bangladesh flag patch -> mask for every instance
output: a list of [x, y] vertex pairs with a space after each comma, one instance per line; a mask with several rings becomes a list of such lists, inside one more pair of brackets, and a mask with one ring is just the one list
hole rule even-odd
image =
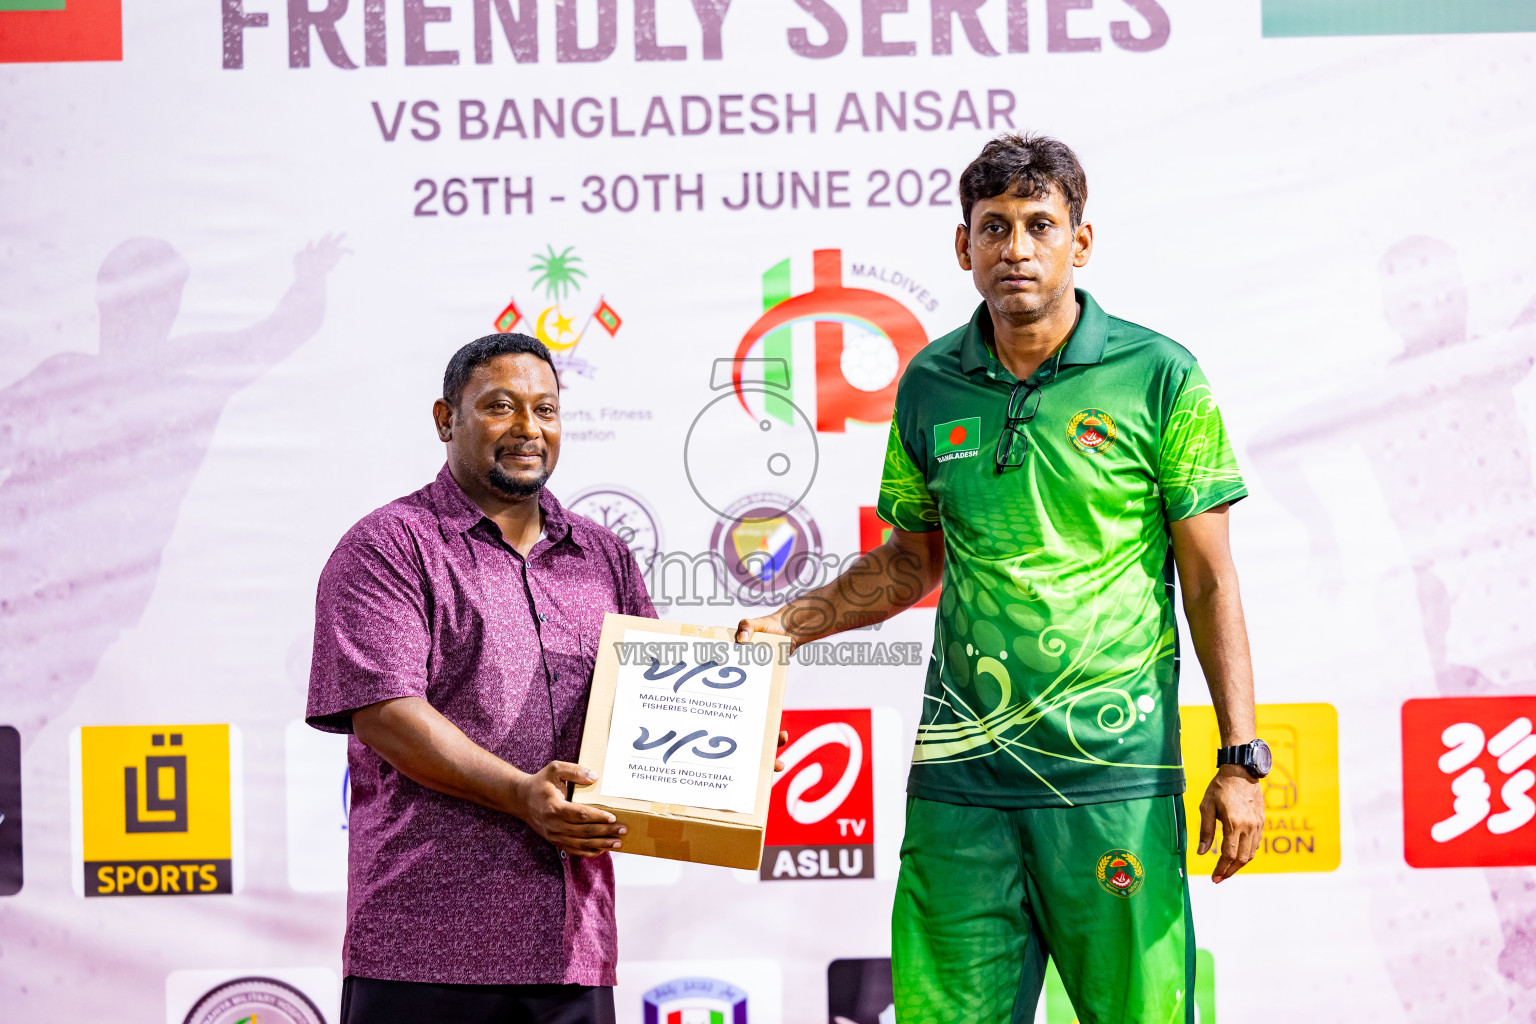
[[978, 456], [980, 447], [981, 421], [979, 415], [934, 425], [934, 453], [940, 463], [954, 459]]

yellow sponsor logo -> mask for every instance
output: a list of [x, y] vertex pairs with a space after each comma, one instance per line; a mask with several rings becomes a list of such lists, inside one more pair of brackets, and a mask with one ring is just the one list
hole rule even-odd
[[236, 837], [234, 808], [237, 776], [238, 733], [227, 725], [191, 725], [83, 727], [74, 733], [71, 764], [76, 782], [75, 832], [81, 873], [79, 889], [87, 896], [215, 894], [233, 892]]
[[[1340, 862], [1337, 715], [1333, 705], [1319, 704], [1260, 704], [1257, 708], [1258, 733], [1271, 748], [1275, 764], [1262, 783], [1265, 802], [1265, 827], [1261, 847], [1244, 873], [1319, 872], [1336, 870]], [[1199, 804], [1216, 768], [1216, 752], [1222, 743], [1212, 706], [1187, 706], [1181, 708], [1183, 758], [1189, 784], [1184, 797], [1189, 826], [1189, 869], [1192, 874], [1213, 871], [1220, 850], [1216, 844], [1208, 855], [1198, 857]]]

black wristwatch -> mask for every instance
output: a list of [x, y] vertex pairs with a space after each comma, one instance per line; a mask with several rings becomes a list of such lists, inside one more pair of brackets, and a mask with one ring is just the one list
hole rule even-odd
[[1219, 749], [1217, 755], [1218, 768], [1225, 765], [1237, 765], [1243, 767], [1255, 779], [1261, 779], [1268, 775], [1272, 766], [1272, 754], [1267, 744], [1261, 739], [1256, 739], [1247, 744]]

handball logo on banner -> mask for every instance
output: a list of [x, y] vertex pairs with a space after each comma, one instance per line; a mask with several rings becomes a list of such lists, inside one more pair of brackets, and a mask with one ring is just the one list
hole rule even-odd
[[[0, 0], [0, 63], [30, 63], [122, 60], [122, 33], [121, 0]], [[267, 15], [259, 15], [264, 24]]]
[[1404, 703], [1402, 711], [1403, 747], [1404, 846], [1407, 863], [1418, 868], [1536, 865], [1536, 745], [1536, 696], [1414, 699]]
[[[576, 355], [575, 349], [594, 323], [615, 338], [623, 321], [601, 295], [578, 330], [574, 325], [584, 307], [579, 280], [588, 276], [579, 266], [583, 258], [574, 254], [571, 245], [558, 253], [548, 244], [544, 254], [535, 253], [530, 272], [537, 273], [531, 289], [536, 293], [542, 288], [546, 304], [532, 319], [532, 334], [549, 348], [560, 371], [591, 379], [595, 374], [595, 366]], [[514, 297], [494, 320], [498, 332], [507, 333], [526, 320]], [[564, 307], [575, 292], [570, 313]]]
[[[842, 251], [830, 248], [812, 253], [813, 288], [796, 296], [790, 293], [791, 260], [783, 260], [763, 273], [763, 313], [744, 335], [736, 349], [732, 385], [742, 409], [755, 418], [766, 417], [794, 427], [797, 411], [787, 396], [797, 391], [796, 375], [809, 369], [813, 373], [817, 432], [844, 433], [848, 419], [878, 425], [887, 423], [893, 413], [898, 380], [912, 358], [928, 343], [926, 332], [914, 314], [898, 300], [884, 293], [843, 285]], [[761, 393], [761, 407], [753, 410], [741, 370], [755, 350], [761, 359], [771, 361], [776, 370], [763, 382], [782, 390], [783, 394]], [[795, 364], [791, 326], [807, 322], [814, 323], [814, 366], [808, 368]], [[845, 328], [853, 328], [855, 338], [845, 338]]]
[[867, 708], [844, 710], [784, 710], [781, 725], [794, 739], [780, 754], [786, 769], [773, 781], [759, 878], [766, 881], [823, 878], [874, 878], [874, 802], [871, 711]]
[[724, 981], [705, 977], [685, 977], [662, 983], [643, 994], [642, 999], [644, 1024], [748, 1024], [748, 999], [745, 991]]
[[76, 845], [83, 855], [77, 889], [87, 896], [166, 895], [204, 895], [234, 892], [236, 810], [234, 796], [238, 791], [238, 732], [228, 725], [83, 727], [72, 736], [73, 775], [78, 781], [75, 812]]
[[[1337, 712], [1330, 704], [1259, 704], [1256, 709], [1258, 733], [1269, 745], [1274, 758], [1271, 773], [1261, 783], [1265, 812], [1264, 832], [1260, 847], [1245, 871], [1252, 873], [1328, 872], [1338, 868], [1341, 856], [1338, 769]], [[1213, 707], [1200, 705], [1180, 708], [1183, 761], [1190, 778], [1207, 778], [1216, 773], [1216, 750], [1223, 745]], [[1204, 787], [1191, 785], [1184, 795], [1187, 820], [1197, 822]], [[1193, 874], [1214, 866], [1220, 853], [1219, 844], [1204, 856], [1189, 851], [1190, 870]]]

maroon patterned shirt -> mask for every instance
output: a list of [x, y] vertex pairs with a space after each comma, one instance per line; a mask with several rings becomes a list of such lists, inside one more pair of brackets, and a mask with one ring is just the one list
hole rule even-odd
[[[635, 561], [622, 540], [541, 492], [545, 534], [524, 560], [461, 490], [445, 466], [433, 483], [366, 516], [343, 537], [320, 576], [307, 721], [320, 730], [351, 732], [351, 711], [390, 698], [421, 696], [475, 742], [527, 773], [555, 760], [576, 762], [603, 613], [655, 616]], [[348, 921], [344, 950], [345, 974], [372, 978], [452, 984], [615, 984], [616, 943], [612, 868], [609, 858], [568, 858], [516, 818], [422, 786], [402, 775], [354, 737], [348, 742], [351, 785]]]

